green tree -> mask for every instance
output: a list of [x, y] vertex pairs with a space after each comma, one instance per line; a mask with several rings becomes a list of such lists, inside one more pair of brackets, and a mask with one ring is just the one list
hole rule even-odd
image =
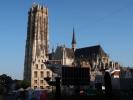
[[15, 90], [16, 88], [16, 90], [21, 88], [25, 89], [30, 86], [30, 82], [26, 80], [15, 80], [16, 82]]
[[27, 88], [30, 86], [30, 82], [26, 80], [23, 80], [21, 83], [22, 88], [26, 89]]
[[12, 82], [12, 78], [11, 77], [6, 75], [7, 74], [2, 74], [4, 75], [0, 75], [0, 88], [1, 86], [0, 91], [1, 89], [4, 93], [8, 93], [11, 88]]

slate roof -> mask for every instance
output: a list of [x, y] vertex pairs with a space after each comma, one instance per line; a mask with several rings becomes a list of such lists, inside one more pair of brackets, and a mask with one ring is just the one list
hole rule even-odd
[[63, 49], [65, 49], [65, 53], [66, 57], [70, 58], [74, 58], [74, 53], [72, 49], [71, 48], [61, 47], [63, 46], [58, 46], [55, 52], [55, 54], [58, 53], [57, 55], [57, 57], [59, 53], [61, 55], [61, 59], [63, 54]]
[[65, 48], [65, 52], [66, 50], [67, 57], [72, 58], [74, 58], [74, 53], [72, 49], [70, 48]]
[[[103, 57], [103, 56], [107, 57], [108, 56], [104, 51], [100, 45], [97, 45], [93, 46], [81, 48], [76, 49], [74, 53], [73, 50], [70, 48], [65, 48], [66, 57], [70, 58], [74, 58], [75, 55], [75, 58], [83, 58], [87, 59], [85, 58], [92, 60], [92, 59], [96, 59], [98, 55], [98, 57]], [[63, 49], [64, 48], [59, 46], [57, 49], [58, 53], [61, 53], [62, 54]]]
[[75, 57], [80, 58], [96, 58], [97, 56], [101, 57], [102, 56], [107, 56], [107, 55], [104, 51], [100, 45], [95, 45], [97, 46], [93, 46], [81, 48], [75, 50]]

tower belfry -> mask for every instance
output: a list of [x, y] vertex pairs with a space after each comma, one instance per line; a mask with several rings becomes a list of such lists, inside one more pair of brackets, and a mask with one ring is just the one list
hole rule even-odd
[[34, 3], [30, 9], [28, 13], [28, 20], [27, 35], [25, 51], [25, 55], [24, 72], [24, 79], [30, 81], [31, 83], [31, 87], [35, 88], [38, 87], [44, 88], [44, 71], [46, 70], [46, 66], [44, 64], [44, 60], [45, 62], [48, 58], [48, 8], [39, 5]]
[[73, 29], [72, 43], [72, 48], [74, 52], [76, 49], [76, 41], [74, 28]]

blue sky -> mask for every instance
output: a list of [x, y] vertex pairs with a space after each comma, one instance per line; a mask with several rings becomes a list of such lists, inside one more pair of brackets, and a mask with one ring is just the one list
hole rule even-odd
[[48, 7], [49, 11], [49, 34], [50, 50], [54, 46], [55, 48], [57, 44], [64, 44], [68, 47], [71, 47], [72, 29], [75, 28], [76, 37], [77, 41], [77, 46], [78, 48], [95, 45], [100, 44], [103, 48], [110, 56], [112, 60], [117, 61], [126, 66], [133, 66], [133, 52], [132, 54], [133, 48], [132, 44], [133, 42], [133, 12], [132, 14], [133, 8], [133, 0], [1, 0], [0, 5], [0, 74], [4, 73], [14, 78], [18, 79], [22, 79], [23, 75], [24, 58], [25, 52], [25, 44], [27, 28], [27, 21], [28, 15], [27, 13], [33, 2], [37, 2], [38, 3], [43, 4]]

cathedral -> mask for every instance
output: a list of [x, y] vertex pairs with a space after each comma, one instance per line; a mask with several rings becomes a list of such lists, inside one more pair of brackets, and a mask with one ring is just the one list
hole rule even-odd
[[43, 63], [48, 60], [48, 38], [49, 40], [48, 33], [48, 8], [35, 4], [33, 4], [28, 13], [28, 20], [27, 35], [25, 51], [25, 55], [24, 70], [24, 80], [26, 80], [30, 81], [31, 85], [31, 87], [35, 89], [36, 88], [46, 88], [48, 85], [46, 81], [45, 82], [44, 77], [50, 77], [52, 74], [51, 70], [47, 69], [46, 65]]
[[76, 43], [76, 41], [74, 29], [73, 28], [72, 39], [71, 46], [73, 47], [69, 48], [64, 45], [58, 46], [57, 45], [56, 51], [52, 50], [52, 53], [49, 54], [49, 62], [52, 64], [61, 65], [69, 67], [85, 67], [90, 69], [91, 81], [94, 81], [96, 76], [99, 75], [103, 75], [106, 69], [111, 69], [109, 68], [114, 69], [115, 67], [115, 66], [110, 60], [109, 55], [105, 52], [101, 46], [102, 45], [97, 45], [91, 46], [80, 48], [76, 48], [77, 41]]
[[49, 87], [48, 83], [43, 79], [47, 77], [53, 78], [53, 73], [51, 69], [49, 68], [48, 67], [46, 63], [47, 62], [53, 66], [59, 65], [63, 65], [71, 67], [88, 67], [90, 70], [92, 76], [94, 76], [96, 71], [101, 72], [109, 68], [114, 66], [110, 64], [110, 63], [108, 54], [106, 53], [105, 52], [100, 45], [91, 46], [80, 48], [76, 48], [77, 41], [76, 43], [76, 41], [74, 28], [73, 27], [72, 37], [72, 41], [71, 43], [72, 47], [70, 48], [66, 47], [65, 45], [57, 46], [56, 51], [52, 50], [52, 53], [49, 53], [48, 50], [49, 45], [48, 40], [49, 42], [48, 25], [48, 8], [40, 5], [34, 4], [33, 4], [28, 13], [28, 17], [27, 36], [25, 50], [24, 72], [24, 80], [26, 80], [30, 82], [31, 83], [31, 87], [35, 89], [37, 88], [41, 89]]
[[[67, 65], [72, 67], [76, 66], [83, 67], [89, 67], [91, 71], [92, 70], [98, 69], [101, 70], [106, 68], [109, 62], [109, 56], [105, 52], [100, 45], [89, 46], [87, 47], [80, 48], [76, 48], [76, 41], [74, 29], [73, 30], [72, 41], [71, 43], [72, 47], [70, 48], [65, 47], [65, 45], [57, 46], [56, 50], [51, 53], [51, 57], [50, 58], [51, 60], [55, 60], [54, 64], [55, 63], [58, 64]], [[56, 61], [57, 59], [57, 63]]]

